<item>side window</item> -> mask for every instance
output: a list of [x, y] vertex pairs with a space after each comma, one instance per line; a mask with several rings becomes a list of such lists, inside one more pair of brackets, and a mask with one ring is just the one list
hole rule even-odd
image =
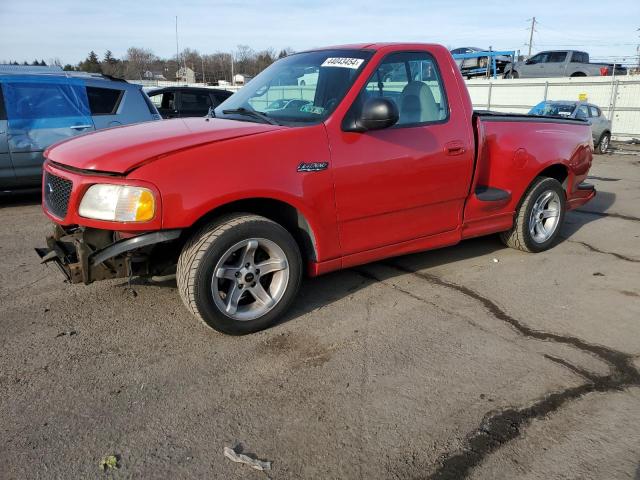
[[3, 89], [7, 111], [12, 120], [26, 120], [56, 118], [81, 117], [90, 115], [85, 89], [78, 84], [69, 81], [65, 82], [47, 83], [40, 80], [34, 82], [26, 81], [19, 81], [3, 84]]
[[116, 113], [124, 93], [124, 91], [120, 89], [103, 88], [95, 87], [86, 87], [90, 110], [92, 115], [112, 115]]
[[597, 107], [593, 106], [589, 106], [589, 108], [591, 116], [592, 117], [596, 118], [600, 116], [601, 112], [600, 111]]
[[528, 63], [532, 64], [541, 63], [546, 63], [548, 55], [545, 53], [540, 53], [537, 55], [535, 55], [529, 59]]
[[211, 100], [208, 94], [202, 93], [195, 93], [181, 92], [181, 110], [205, 110], [209, 108], [212, 104]]
[[561, 63], [565, 61], [567, 54], [567, 52], [549, 52], [547, 62], [552, 63]]
[[230, 95], [226, 95], [225, 93], [220, 93], [216, 92], [211, 94], [213, 96], [214, 102], [214, 103], [219, 104], [225, 101]]
[[367, 83], [358, 101], [361, 106], [366, 99], [377, 96], [383, 97], [395, 102], [398, 108], [400, 116], [397, 126], [431, 123], [445, 121], [448, 116], [448, 107], [442, 81], [435, 61], [431, 55], [425, 52], [401, 52], [389, 55], [382, 62]]
[[576, 63], [589, 63], [588, 55], [584, 52], [579, 52], [575, 51], [572, 53], [572, 57], [571, 62]]
[[170, 109], [175, 110], [174, 92], [163, 92], [165, 93], [150, 94], [149, 97], [157, 109]]
[[162, 99], [163, 95], [163, 94], [158, 93], [158, 94], [149, 93], [148, 96], [156, 108], [161, 108]]
[[587, 119], [589, 116], [588, 108], [584, 105], [580, 105], [577, 110], [576, 114], [576, 118], [583, 119]]

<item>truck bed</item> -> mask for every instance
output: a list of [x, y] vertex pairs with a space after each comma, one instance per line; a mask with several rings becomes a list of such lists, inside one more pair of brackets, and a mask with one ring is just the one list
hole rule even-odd
[[463, 238], [482, 235], [500, 228], [509, 229], [517, 207], [532, 179], [542, 174], [557, 178], [565, 187], [568, 210], [580, 203], [581, 197], [589, 193], [579, 190], [578, 185], [584, 181], [591, 164], [593, 146], [590, 125], [584, 120], [486, 111], [474, 111], [473, 122], [476, 145], [475, 171], [464, 212]]

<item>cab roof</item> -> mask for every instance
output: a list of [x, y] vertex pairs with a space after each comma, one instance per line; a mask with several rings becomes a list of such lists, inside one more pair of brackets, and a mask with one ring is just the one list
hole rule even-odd
[[409, 48], [423, 47], [427, 46], [432, 47], [440, 46], [440, 45], [431, 43], [409, 42], [376, 42], [372, 43], [360, 43], [337, 45], [308, 49], [307, 51], [334, 50], [340, 49], [357, 50], [377, 50], [388, 47]]

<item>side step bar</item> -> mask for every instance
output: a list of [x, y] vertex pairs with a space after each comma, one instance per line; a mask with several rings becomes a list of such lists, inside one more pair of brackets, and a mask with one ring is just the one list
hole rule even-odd
[[511, 195], [508, 191], [497, 188], [490, 187], [486, 186], [478, 185], [475, 190], [475, 195], [478, 200], [485, 202], [502, 202], [507, 201], [511, 199]]

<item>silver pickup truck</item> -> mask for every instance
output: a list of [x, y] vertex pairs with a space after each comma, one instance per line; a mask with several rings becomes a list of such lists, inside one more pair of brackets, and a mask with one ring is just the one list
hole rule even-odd
[[526, 78], [603, 76], [612, 75], [615, 68], [615, 75], [626, 75], [627, 69], [621, 65], [601, 63], [590, 63], [588, 53], [580, 51], [566, 50], [558, 50], [556, 51], [543, 51], [526, 60], [507, 65], [504, 71], [504, 78]]

